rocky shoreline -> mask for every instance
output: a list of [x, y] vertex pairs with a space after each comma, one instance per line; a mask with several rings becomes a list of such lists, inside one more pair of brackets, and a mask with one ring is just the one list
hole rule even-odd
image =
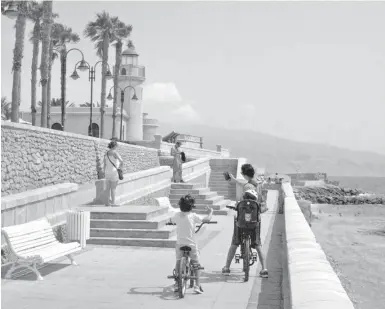
[[294, 187], [293, 189], [295, 196], [297, 200], [306, 200], [313, 203], [324, 204], [346, 205], [353, 204], [380, 204], [385, 205], [385, 196], [376, 195], [367, 193], [361, 190], [345, 188], [329, 185], [318, 187]]

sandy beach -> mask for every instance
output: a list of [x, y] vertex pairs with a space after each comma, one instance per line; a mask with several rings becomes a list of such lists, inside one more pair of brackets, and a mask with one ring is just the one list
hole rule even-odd
[[312, 206], [313, 217], [312, 224], [312, 229], [340, 279], [349, 296], [355, 305], [356, 309], [385, 309], [385, 213], [385, 205], [335, 205], [319, 204]]

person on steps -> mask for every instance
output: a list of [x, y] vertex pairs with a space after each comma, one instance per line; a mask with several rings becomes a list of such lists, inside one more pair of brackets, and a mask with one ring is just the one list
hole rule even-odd
[[122, 168], [123, 164], [123, 161], [117, 150], [118, 145], [116, 141], [111, 141], [108, 146], [109, 150], [106, 153], [104, 157], [104, 173], [107, 183], [108, 201], [106, 206], [116, 206], [116, 190], [119, 179], [119, 175], [117, 169], [118, 168]]
[[183, 179], [182, 178], [182, 162], [181, 153], [182, 153], [180, 149], [181, 144], [178, 140], [175, 145], [171, 150], [171, 156], [173, 156], [174, 157], [173, 162], [173, 182], [176, 183], [184, 183]]

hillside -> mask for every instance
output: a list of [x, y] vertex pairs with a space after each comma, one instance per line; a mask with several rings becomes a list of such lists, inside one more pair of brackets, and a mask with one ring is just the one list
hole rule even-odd
[[340, 176], [385, 176], [385, 156], [375, 153], [354, 151], [326, 145], [298, 142], [276, 137], [266, 134], [250, 131], [238, 131], [199, 125], [180, 124], [160, 123], [160, 134], [164, 135], [172, 131], [204, 137], [204, 147], [210, 149], [216, 149], [216, 144], [222, 144], [224, 148], [231, 149], [231, 155], [235, 157], [245, 157], [249, 159], [249, 162], [261, 167], [265, 167], [269, 172], [294, 173], [297, 164], [301, 167], [299, 172], [325, 172], [329, 175]]

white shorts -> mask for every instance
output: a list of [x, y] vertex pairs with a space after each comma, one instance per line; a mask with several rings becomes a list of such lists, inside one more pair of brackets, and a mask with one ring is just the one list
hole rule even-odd
[[[199, 264], [200, 263], [199, 261], [200, 253], [198, 248], [194, 246], [188, 246], [192, 249], [191, 250], [189, 254], [192, 261]], [[177, 244], [175, 248], [176, 258], [177, 261], [181, 259], [183, 255], [183, 251], [179, 249], [184, 246], [186, 245], [181, 245]]]

